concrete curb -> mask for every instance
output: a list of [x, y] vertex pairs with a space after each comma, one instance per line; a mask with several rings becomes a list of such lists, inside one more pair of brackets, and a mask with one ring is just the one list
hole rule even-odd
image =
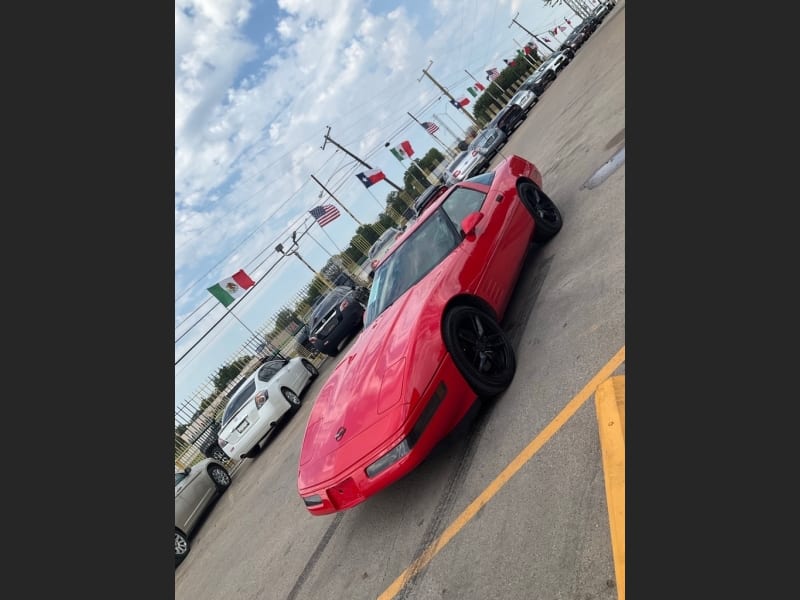
[[624, 443], [625, 425], [625, 375], [610, 377], [599, 385], [595, 393], [595, 399], [609, 516], [610, 532], [619, 600], [624, 600], [625, 596], [625, 447]]

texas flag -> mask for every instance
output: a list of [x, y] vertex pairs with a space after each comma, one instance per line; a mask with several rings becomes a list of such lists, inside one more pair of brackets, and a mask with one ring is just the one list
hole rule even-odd
[[455, 108], [459, 108], [467, 105], [471, 102], [470, 101], [467, 97], [463, 97], [458, 100], [450, 100], [450, 102]]
[[384, 174], [380, 169], [372, 169], [356, 174], [357, 178], [361, 181], [363, 185], [367, 188], [380, 181], [386, 178]]

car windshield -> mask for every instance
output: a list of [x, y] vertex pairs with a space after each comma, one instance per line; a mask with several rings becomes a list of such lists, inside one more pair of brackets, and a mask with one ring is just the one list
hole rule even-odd
[[369, 258], [373, 258], [381, 253], [385, 249], [391, 245], [395, 238], [399, 235], [400, 231], [395, 228], [391, 228], [383, 233], [377, 240], [370, 249], [368, 253]]
[[223, 428], [229, 421], [250, 398], [255, 394], [256, 388], [256, 384], [254, 380], [251, 380], [241, 391], [236, 394], [226, 407], [223, 414], [222, 424]]
[[467, 215], [480, 209], [487, 195], [483, 192], [463, 187], [457, 187], [451, 192], [443, 203], [400, 244], [376, 271], [365, 315], [365, 326], [369, 324], [401, 296], [426, 275], [458, 246], [462, 238], [460, 228], [461, 222]]

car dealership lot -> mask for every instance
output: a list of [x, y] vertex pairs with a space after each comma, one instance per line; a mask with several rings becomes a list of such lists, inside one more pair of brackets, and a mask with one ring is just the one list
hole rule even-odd
[[[245, 460], [193, 541], [192, 551], [175, 572], [176, 600], [364, 598], [552, 599], [557, 598], [617, 598], [596, 418], [593, 403], [585, 402], [508, 481], [500, 485], [494, 479], [559, 416], [561, 411], [624, 345], [625, 164], [599, 186], [585, 190], [583, 183], [624, 145], [625, 109], [624, 4], [619, 4], [549, 89], [501, 152], [521, 155], [533, 161], [543, 172], [544, 189], [563, 211], [564, 227], [556, 238], [529, 254], [504, 322], [517, 350], [518, 370], [509, 390], [474, 413], [410, 475], [348, 512], [319, 517], [309, 515], [296, 491], [297, 462], [304, 426], [316, 394], [338, 357], [325, 360], [298, 413], [255, 459]], [[463, 511], [488, 490], [491, 497], [481, 509], [464, 517]], [[430, 547], [446, 530], [453, 534], [446, 546]], [[418, 568], [406, 571], [422, 555]], [[392, 585], [406, 572], [401, 585]]]

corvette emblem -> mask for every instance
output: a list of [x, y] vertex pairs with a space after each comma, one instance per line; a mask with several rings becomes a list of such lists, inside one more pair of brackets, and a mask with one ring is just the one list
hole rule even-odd
[[340, 441], [344, 435], [346, 431], [345, 427], [341, 427], [337, 432], [335, 436], [336, 441]]

